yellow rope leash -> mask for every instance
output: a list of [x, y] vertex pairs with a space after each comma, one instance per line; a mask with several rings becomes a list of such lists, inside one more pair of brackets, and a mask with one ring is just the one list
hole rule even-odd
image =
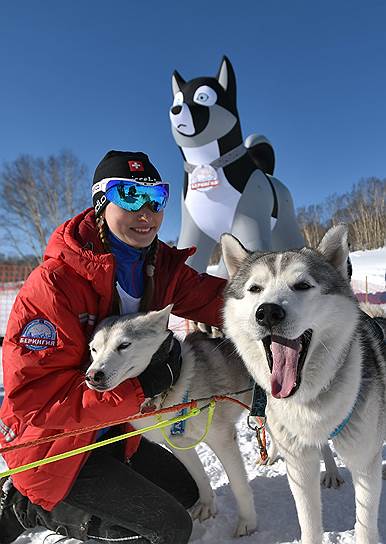
[[[164, 438], [168, 445], [177, 450], [189, 450], [195, 448], [198, 444], [204, 440], [207, 435], [213, 419], [216, 402], [215, 400], [211, 400], [209, 404], [208, 415], [206, 426], [203, 435], [194, 443], [188, 446], [182, 447], [184, 446], [179, 446], [173, 443], [163, 428], [161, 428], [161, 432]], [[157, 414], [156, 418], [158, 422], [162, 422], [162, 416]]]
[[168, 420], [162, 421], [150, 426], [107, 439], [56, 455], [8, 470], [0, 473], [0, 478], [23, 472], [47, 464], [74, 456], [110, 444], [141, 434], [154, 429], [162, 429], [170, 425], [190, 418], [199, 415], [202, 409], [198, 408], [192, 408], [187, 414], [174, 417]]

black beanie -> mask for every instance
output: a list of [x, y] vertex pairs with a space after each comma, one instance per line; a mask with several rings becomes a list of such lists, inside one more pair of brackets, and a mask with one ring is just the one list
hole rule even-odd
[[[93, 186], [102, 180], [108, 178], [120, 178], [133, 179], [138, 181], [153, 182], [158, 182], [162, 181], [159, 173], [156, 168], [152, 165], [147, 155], [141, 152], [121, 151], [110, 150], [103, 158], [98, 165], [95, 171], [93, 181]], [[104, 191], [98, 190], [93, 195], [93, 204], [96, 216], [100, 215], [108, 203]]]

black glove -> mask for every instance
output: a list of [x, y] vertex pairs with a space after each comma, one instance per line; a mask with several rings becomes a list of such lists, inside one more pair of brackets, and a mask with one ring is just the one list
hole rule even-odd
[[173, 333], [170, 333], [166, 340], [162, 343], [160, 347], [153, 356], [148, 366], [138, 377], [146, 398], [151, 398], [165, 391], [175, 384], [179, 377], [182, 363], [180, 343], [173, 337]]

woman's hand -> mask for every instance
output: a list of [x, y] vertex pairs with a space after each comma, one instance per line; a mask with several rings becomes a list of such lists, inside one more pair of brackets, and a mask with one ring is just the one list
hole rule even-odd
[[180, 374], [182, 361], [181, 354], [181, 348], [179, 342], [174, 337], [172, 347], [164, 360], [159, 358], [157, 354], [154, 355], [148, 366], [138, 377], [146, 398], [150, 398], [160, 394], [168, 389], [177, 382]]

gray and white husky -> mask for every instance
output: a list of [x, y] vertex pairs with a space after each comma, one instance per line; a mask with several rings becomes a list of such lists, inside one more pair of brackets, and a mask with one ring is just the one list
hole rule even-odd
[[303, 544], [322, 544], [322, 531], [318, 449], [331, 438], [337, 451], [352, 473], [356, 502], [356, 543], [361, 544], [378, 544], [377, 518], [382, 482], [382, 448], [386, 435], [386, 366], [384, 345], [374, 332], [371, 320], [361, 312], [346, 277], [348, 249], [346, 226], [338, 225], [327, 232], [317, 250], [306, 248], [277, 253], [249, 252], [231, 234], [222, 235], [222, 246], [224, 261], [231, 279], [226, 290], [224, 316], [226, 335], [232, 339], [252, 376], [265, 390], [268, 396], [267, 415], [270, 431], [286, 461], [289, 484], [296, 503]]
[[[111, 317], [100, 323], [90, 344], [92, 363], [87, 372], [89, 387], [102, 391], [113, 389], [123, 381], [139, 375], [148, 365], [151, 359], [170, 333], [167, 328], [171, 305], [162, 310], [134, 316]], [[187, 336], [181, 347], [183, 363], [179, 379], [164, 397], [160, 395], [154, 399], [156, 406], [171, 406], [181, 403], [186, 396], [190, 399], [208, 398], [214, 395], [247, 390], [250, 386], [250, 377], [232, 343], [221, 338], [213, 339], [200, 331]], [[235, 425], [243, 409], [234, 403], [220, 401], [216, 407], [212, 424], [204, 440], [222, 462], [238, 505], [239, 516], [234, 536], [243, 536], [256, 530], [256, 517], [253, 496], [237, 442]], [[193, 509], [192, 517], [201, 521], [216, 514], [214, 495], [207, 475], [195, 448], [187, 450], [173, 450], [174, 454], [183, 462], [197, 483], [200, 499]], [[188, 446], [196, 442], [203, 434], [206, 425], [207, 410], [187, 421], [184, 434], [172, 436], [171, 440], [180, 447]], [[155, 416], [131, 422], [135, 428], [141, 428], [156, 422]], [[146, 437], [156, 442], [165, 442], [160, 430], [154, 430], [146, 433]], [[251, 392], [247, 391], [236, 397], [249, 405]], [[162, 419], [170, 418], [176, 414], [168, 413]], [[204, 400], [199, 406], [207, 404]], [[170, 428], [166, 429], [168, 435]]]

